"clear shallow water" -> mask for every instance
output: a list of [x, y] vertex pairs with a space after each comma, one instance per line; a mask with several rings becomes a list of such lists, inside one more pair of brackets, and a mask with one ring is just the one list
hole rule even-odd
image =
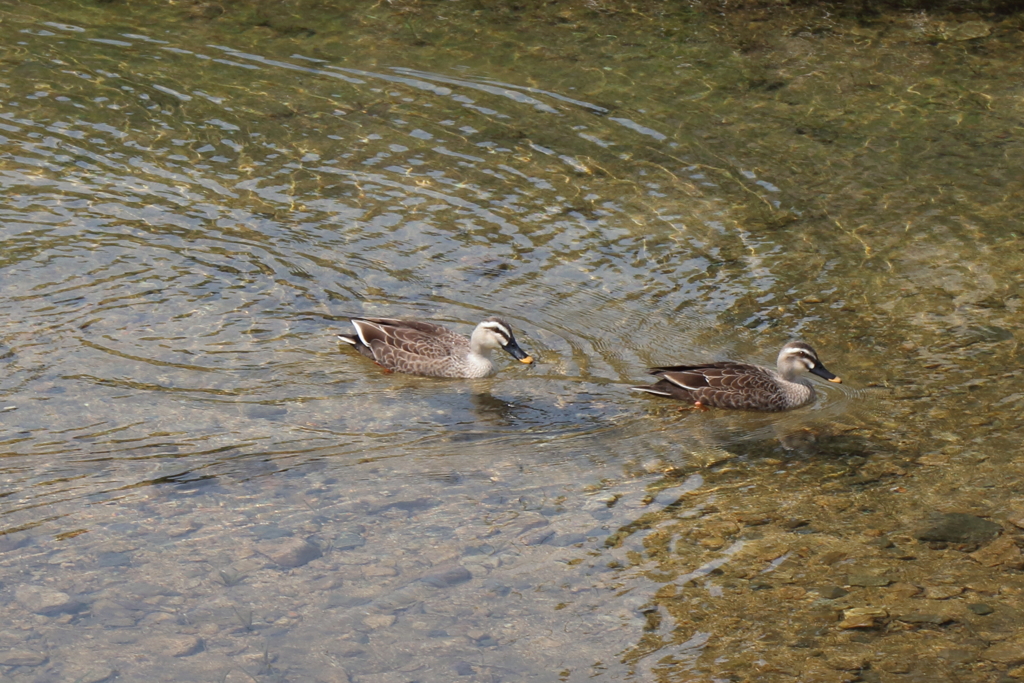
[[[321, 42], [231, 16], [212, 22], [75, 9], [59, 19], [27, 6], [1, 24], [14, 53], [4, 62], [0, 170], [4, 189], [0, 361], [3, 365], [3, 598], [16, 614], [3, 643], [46, 658], [4, 664], [15, 680], [123, 677], [331, 680], [549, 680], [554, 669], [565, 680], [749, 675], [757, 625], [775, 622], [783, 600], [764, 605], [745, 582], [779, 558], [813, 556], [820, 550], [786, 523], [794, 517], [846, 552], [867, 532], [905, 533], [931, 510], [966, 509], [1008, 523], [1015, 513], [1020, 250], [1013, 220], [1021, 180], [1009, 65], [984, 49], [932, 42], [925, 20], [876, 25], [868, 41], [852, 28], [830, 23], [827, 39], [775, 33], [763, 59], [704, 33], [700, 21], [652, 32], [642, 18], [619, 23], [613, 40], [599, 16], [568, 17], [571, 36], [536, 19], [508, 27], [459, 21], [499, 39], [490, 55], [437, 18], [417, 17], [413, 39], [371, 12], [353, 13]], [[808, 339], [847, 384], [820, 387], [816, 406], [781, 417], [688, 412], [628, 393], [647, 365], [715, 357], [770, 362], [793, 334]], [[501, 314], [540, 363], [529, 369], [504, 358], [499, 376], [475, 383], [386, 376], [333, 338], [354, 314], [423, 316], [469, 331], [483, 316]], [[679, 615], [694, 576], [701, 620]], [[753, 611], [753, 632], [730, 630], [730, 618]], [[934, 566], [906, 569], [905, 582], [925, 583]], [[918, 66], [895, 72], [882, 66], [896, 53]], [[773, 511], [768, 529], [737, 514]], [[858, 648], [817, 633], [816, 647]], [[991, 40], [1017, 41], [1004, 27]]]

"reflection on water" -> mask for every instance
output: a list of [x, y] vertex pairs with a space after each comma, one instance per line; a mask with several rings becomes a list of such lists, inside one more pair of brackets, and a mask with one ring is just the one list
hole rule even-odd
[[[851, 675], [983, 681], [1016, 665], [998, 644], [1013, 641], [1020, 510], [1014, 436], [1020, 423], [1019, 248], [1012, 197], [1022, 190], [1010, 49], [1018, 35], [1005, 25], [962, 39], [923, 16], [866, 27], [821, 17], [758, 17], [713, 31], [694, 15], [606, 17], [566, 7], [555, 21], [498, 9], [399, 19], [401, 7], [354, 11], [319, 31], [272, 14], [255, 20], [197, 5], [184, 23], [175, 6], [70, 8], [60, 16], [22, 4], [0, 22], [10, 53], [1, 65], [0, 439], [2, 443], [0, 595], [9, 612], [0, 662], [12, 680], [289, 680], [353, 681], [560, 680], [822, 680]], [[781, 343], [794, 336], [813, 343], [847, 384], [819, 386], [815, 405], [785, 415], [698, 413], [628, 393], [650, 365], [728, 359], [771, 365]], [[336, 342], [350, 315], [419, 316], [465, 331], [489, 314], [504, 316], [539, 362], [529, 368], [500, 357], [498, 376], [476, 382], [389, 375]], [[921, 542], [915, 534], [931, 512], [961, 512], [1003, 525], [998, 540]]]

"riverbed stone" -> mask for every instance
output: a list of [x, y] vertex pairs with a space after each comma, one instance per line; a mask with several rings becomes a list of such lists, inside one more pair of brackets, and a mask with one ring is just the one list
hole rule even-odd
[[1019, 640], [999, 642], [982, 651], [981, 657], [986, 660], [1004, 666], [1015, 667], [1024, 664], [1024, 641]]
[[847, 585], [851, 586], [870, 587], [878, 587], [890, 585], [891, 580], [883, 575], [869, 571], [855, 570], [849, 573], [847, 577]]
[[525, 534], [520, 538], [520, 542], [526, 546], [535, 546], [544, 544], [551, 539], [555, 538], [556, 534], [555, 530], [548, 528], [540, 528], [538, 530]]
[[965, 664], [977, 661], [978, 655], [976, 651], [967, 648], [959, 647], [949, 647], [936, 651], [936, 656], [941, 659], [959, 664]]
[[917, 532], [917, 539], [924, 541], [965, 544], [981, 544], [995, 539], [1003, 528], [997, 523], [972, 515], [964, 513], [936, 513], [930, 518], [928, 524], [924, 528]]
[[[948, 33], [949, 39], [956, 41], [964, 41], [987, 37], [992, 32], [988, 22], [980, 21], [967, 21], [961, 24], [954, 26]], [[986, 328], [1002, 329], [994, 326], [985, 326]], [[998, 339], [1005, 339], [1001, 335]]]
[[587, 542], [586, 541], [586, 536], [581, 532], [570, 532], [572, 533], [558, 534], [549, 541], [549, 545], [556, 547], [566, 547]]
[[244, 671], [237, 669], [231, 669], [224, 676], [222, 683], [252, 683], [252, 677]]
[[773, 517], [770, 513], [764, 512], [745, 512], [735, 515], [735, 520], [740, 524], [747, 526], [757, 526], [769, 524], [773, 521]]
[[114, 680], [117, 675], [117, 671], [109, 667], [100, 666], [81, 669], [70, 669], [65, 672], [67, 679], [78, 683], [107, 683]]
[[969, 555], [973, 560], [986, 567], [1004, 566], [1009, 568], [1020, 569], [1024, 566], [1024, 559], [1020, 549], [1012, 537], [1004, 535]]
[[13, 533], [0, 536], [0, 553], [4, 553], [9, 551], [18, 549], [25, 546], [30, 542], [30, 538], [26, 534], [20, 533]]
[[838, 624], [839, 628], [846, 629], [852, 629], [873, 628], [877, 626], [879, 621], [888, 617], [888, 612], [884, 609], [876, 607], [858, 607], [844, 610], [842, 621]]
[[90, 612], [91, 616], [107, 627], [130, 627], [135, 626], [139, 619], [144, 616], [142, 612], [127, 609], [118, 603], [107, 599], [99, 599], [91, 605]]
[[361, 534], [353, 531], [346, 531], [341, 533], [332, 540], [332, 545], [335, 550], [348, 550], [361, 547], [365, 544], [365, 540]]
[[781, 599], [788, 600], [796, 600], [804, 598], [807, 594], [807, 590], [799, 586], [783, 586], [776, 591], [776, 595]]
[[849, 555], [845, 551], [834, 550], [825, 553], [820, 556], [818, 561], [824, 565], [830, 566], [844, 559]]
[[371, 579], [375, 579], [393, 577], [398, 575], [398, 570], [395, 566], [380, 564], [370, 564], [362, 569], [362, 574], [364, 578]]
[[20, 666], [31, 667], [39, 666], [48, 661], [48, 657], [44, 654], [30, 650], [20, 649], [13, 649], [0, 652], [0, 665], [16, 667]]
[[907, 599], [918, 595], [923, 591], [917, 586], [907, 582], [897, 582], [888, 586], [887, 593], [896, 598]]
[[703, 538], [698, 541], [698, 542], [701, 547], [711, 550], [718, 550], [726, 545], [726, 540], [720, 537], [714, 536]]
[[925, 588], [924, 593], [924, 598], [935, 600], [944, 600], [962, 594], [964, 589], [958, 586], [930, 586]]
[[186, 635], [175, 635], [164, 638], [157, 639], [158, 651], [162, 651], [173, 657], [186, 657], [195, 654], [203, 649], [204, 645], [203, 639], [197, 636], [184, 634]]
[[434, 499], [426, 496], [420, 496], [422, 497], [393, 501], [387, 501], [380, 504], [377, 508], [372, 510], [371, 514], [375, 515], [390, 510], [399, 510], [407, 512], [417, 512], [429, 509], [437, 506], [438, 502]]
[[471, 572], [464, 566], [458, 565], [451, 567], [443, 568], [421, 577], [422, 582], [434, 587], [443, 588], [454, 586], [469, 581], [472, 577]]
[[363, 618], [363, 622], [368, 628], [373, 629], [387, 628], [391, 626], [396, 622], [397, 618], [394, 614], [370, 614]]
[[506, 526], [501, 528], [502, 532], [518, 536], [528, 531], [546, 526], [551, 522], [542, 515], [534, 513], [525, 513], [520, 515]]
[[256, 546], [257, 550], [281, 567], [292, 568], [302, 566], [314, 559], [321, 557], [322, 551], [318, 546], [303, 539], [295, 537], [283, 537], [260, 542]]
[[74, 610], [78, 607], [78, 603], [69, 594], [47, 587], [28, 585], [22, 585], [15, 590], [15, 600], [29, 611], [38, 614], [50, 616]]
[[319, 674], [316, 679], [316, 683], [352, 683], [352, 680], [349, 674], [344, 670], [333, 666], [331, 670]]
[[921, 624], [942, 625], [956, 620], [955, 615], [949, 612], [929, 611], [917, 611], [904, 614], [897, 617], [899, 621], [912, 624]]
[[870, 656], [865, 653], [857, 652], [827, 652], [824, 657], [824, 662], [829, 668], [842, 671], [858, 671], [867, 668], [870, 664], [871, 660]]
[[893, 674], [903, 674], [908, 673], [911, 669], [910, 662], [903, 658], [897, 657], [887, 657], [882, 659], [874, 665], [881, 671]]
[[836, 670], [830, 667], [823, 661], [817, 658], [812, 658], [804, 665], [799, 678], [800, 683], [850, 683], [860, 677], [855, 673], [843, 670], [837, 672]]

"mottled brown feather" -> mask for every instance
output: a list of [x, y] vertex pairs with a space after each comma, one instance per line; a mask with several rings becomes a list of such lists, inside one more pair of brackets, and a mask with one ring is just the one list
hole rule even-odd
[[[357, 334], [338, 335], [340, 339], [388, 370], [434, 377], [481, 377], [493, 372], [493, 365], [488, 357], [489, 349], [474, 353], [471, 339], [439, 325], [422, 321], [384, 318], [352, 318]], [[503, 349], [524, 363], [533, 363], [532, 359], [517, 345], [508, 325], [498, 317], [485, 319], [477, 328], [478, 333], [488, 323], [495, 323], [486, 328], [488, 334], [495, 336]]]
[[420, 321], [409, 321], [381, 318], [353, 319], [358, 332], [360, 344], [355, 345], [359, 351], [387, 369], [403, 371], [415, 369], [417, 374], [445, 377], [451, 374], [451, 355], [463, 351], [468, 354], [470, 344], [467, 338], [439, 325]]
[[740, 409], [756, 406], [758, 410], [775, 411], [786, 409], [779, 383], [773, 373], [757, 366], [737, 363], [723, 362], [704, 365], [651, 368], [648, 372], [661, 380], [651, 387], [666, 396], [712, 407]]
[[633, 387], [637, 391], [645, 392], [711, 407], [753, 410], [772, 412], [793, 409], [811, 402], [816, 394], [812, 385], [797, 374], [810, 371], [834, 382], [841, 382], [821, 364], [813, 348], [802, 342], [790, 342], [784, 346], [779, 356], [780, 371], [785, 367], [786, 376], [768, 368], [736, 362], [721, 362], [697, 365], [662, 366], [649, 369], [648, 373], [660, 379], [653, 385]]

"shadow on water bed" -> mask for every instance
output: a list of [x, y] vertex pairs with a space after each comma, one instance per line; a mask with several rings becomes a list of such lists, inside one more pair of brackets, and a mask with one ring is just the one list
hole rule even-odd
[[[958, 14], [889, 11], [892, 5], [806, 6], [616, 3], [479, 4], [67, 3], [0, 9], [5, 55], [0, 63], [0, 237], [0, 604], [0, 675], [11, 681], [209, 680], [356, 683], [483, 681], [1011, 681], [1023, 678], [1021, 380], [1019, 199], [1024, 193], [1020, 112], [1024, 23], [992, 2]], [[628, 393], [649, 366], [728, 359], [766, 364], [790, 337], [808, 340], [846, 384], [818, 386], [815, 405], [778, 415], [688, 411]], [[539, 363], [530, 369], [503, 359], [497, 377], [468, 383], [396, 376], [340, 349], [334, 336], [352, 315], [421, 316], [466, 332], [491, 313], [506, 317]]]

